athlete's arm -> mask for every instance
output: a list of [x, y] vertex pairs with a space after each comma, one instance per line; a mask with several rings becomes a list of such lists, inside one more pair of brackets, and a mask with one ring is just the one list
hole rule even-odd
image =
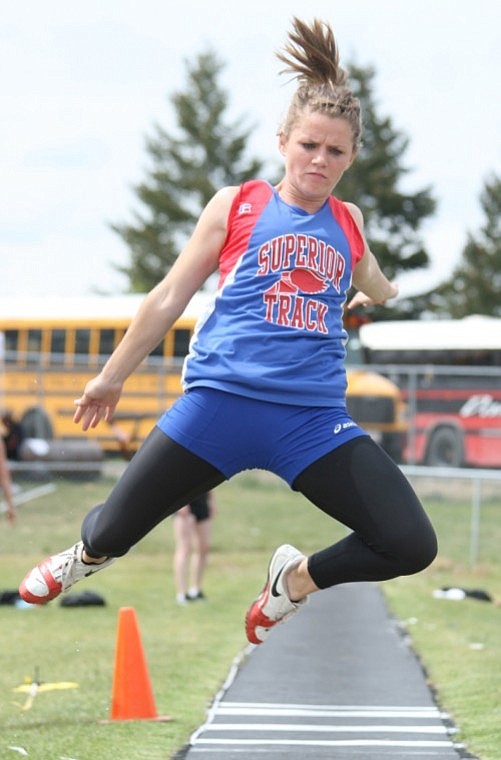
[[365, 238], [363, 228], [363, 216], [359, 208], [353, 204], [345, 203], [363, 237], [365, 248], [362, 256], [355, 266], [352, 281], [358, 291], [348, 305], [348, 309], [360, 305], [384, 304], [389, 299], [395, 297], [398, 293], [398, 287], [396, 283], [390, 282], [382, 272], [376, 259], [369, 247]]
[[160, 341], [182, 313], [192, 296], [197, 292], [208, 277], [217, 270], [220, 252], [226, 236], [228, 215], [234, 198], [238, 191], [238, 187], [227, 187], [216, 193], [201, 214], [192, 236], [163, 280], [159, 282], [145, 298], [121, 341], [99, 374], [86, 385], [83, 395], [75, 401], [77, 408], [73, 418], [75, 423], [81, 422], [84, 430], [96, 426], [101, 419], [111, 420], [122, 391], [123, 383]]

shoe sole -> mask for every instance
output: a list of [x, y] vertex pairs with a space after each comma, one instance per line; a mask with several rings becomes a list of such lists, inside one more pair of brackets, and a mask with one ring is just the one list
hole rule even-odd
[[259, 595], [250, 606], [247, 611], [245, 618], [245, 625], [247, 638], [249, 642], [257, 645], [263, 643], [264, 639], [260, 639], [256, 634], [256, 628], [262, 628], [268, 630], [280, 621], [272, 621], [262, 612], [262, 608], [268, 601], [270, 590], [270, 579], [268, 575], [267, 582]]
[[[278, 560], [277, 555], [281, 548], [296, 551], [299, 558], [303, 556], [290, 545], [286, 544], [278, 548], [270, 559], [266, 583], [261, 592], [248, 609], [245, 618], [245, 625], [247, 638], [250, 643], [257, 644], [261, 644], [267, 637], [270, 629], [278, 623], [285, 622], [295, 610], [286, 613], [276, 620], [273, 620], [266, 616], [262, 609], [267, 605], [270, 596], [270, 592], [274, 594], [271, 585], [272, 566], [275, 560]], [[290, 555], [283, 558], [282, 568], [275, 575], [275, 586], [284, 568], [292, 558]], [[265, 635], [261, 638], [257, 637], [256, 629], [262, 628]]]
[[40, 604], [48, 602], [57, 597], [62, 591], [62, 584], [54, 579], [48, 565], [50, 558], [40, 563], [37, 567], [48, 589], [48, 593], [43, 596], [38, 596], [31, 593], [25, 584], [33, 571], [32, 569], [25, 577], [21, 583], [19, 589], [19, 594], [24, 601], [31, 604]]
[[[272, 620], [265, 615], [262, 609], [268, 602], [270, 594], [271, 578], [271, 569], [276, 553], [276, 551], [270, 559], [268, 567], [267, 578], [266, 582], [261, 592], [248, 609], [245, 618], [245, 625], [247, 638], [250, 643], [257, 644], [262, 644], [269, 632], [269, 630], [281, 620]], [[261, 639], [256, 635], [256, 628], [263, 628], [266, 632], [265, 638]]]

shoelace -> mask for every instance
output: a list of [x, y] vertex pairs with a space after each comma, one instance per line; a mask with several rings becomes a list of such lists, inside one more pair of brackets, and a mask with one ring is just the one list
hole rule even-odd
[[60, 567], [62, 589], [63, 591], [72, 586], [76, 579], [78, 581], [78, 573], [76, 572], [78, 568], [77, 561], [78, 563], [78, 544], [73, 547], [71, 551], [63, 553], [65, 558]]

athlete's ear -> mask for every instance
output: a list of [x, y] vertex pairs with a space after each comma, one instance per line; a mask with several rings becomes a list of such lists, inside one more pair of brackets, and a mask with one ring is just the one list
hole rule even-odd
[[282, 131], [278, 133], [278, 143], [279, 151], [284, 157], [286, 153], [286, 151], [287, 139], [283, 132]]
[[354, 148], [348, 165], [347, 168], [351, 167], [357, 157], [357, 152]]

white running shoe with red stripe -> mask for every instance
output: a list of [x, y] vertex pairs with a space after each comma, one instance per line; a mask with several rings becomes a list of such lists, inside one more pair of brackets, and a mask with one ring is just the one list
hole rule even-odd
[[290, 601], [286, 584], [286, 575], [293, 569], [298, 566], [304, 558], [304, 555], [291, 545], [285, 544], [277, 549], [272, 556], [269, 564], [267, 580], [261, 593], [248, 609], [245, 620], [246, 634], [249, 641], [254, 644], [260, 644], [266, 639], [271, 628], [279, 622], [284, 622], [307, 602], [307, 597], [297, 602]]
[[41, 562], [26, 575], [19, 587], [19, 594], [24, 601], [33, 604], [45, 603], [55, 598], [61, 593], [67, 592], [78, 581], [108, 566], [114, 561], [114, 557], [107, 558], [104, 562], [97, 564], [84, 563], [82, 559], [83, 543], [80, 541], [68, 549], [58, 554], [52, 556]]

